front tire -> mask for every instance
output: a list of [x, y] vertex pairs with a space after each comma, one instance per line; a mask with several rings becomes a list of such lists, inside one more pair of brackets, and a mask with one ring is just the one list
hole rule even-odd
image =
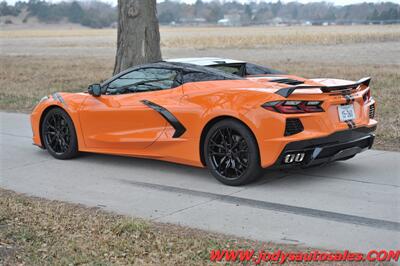
[[60, 108], [55, 108], [47, 112], [44, 117], [41, 126], [42, 139], [44, 146], [47, 150], [54, 158], [63, 160], [66, 159], [70, 159], [76, 157], [78, 154], [78, 150], [77, 139], [75, 129], [73, 122], [69, 116], [65, 111]]
[[204, 152], [206, 164], [212, 175], [218, 180], [226, 185], [235, 186], [244, 185], [249, 183], [260, 177], [262, 170], [260, 166], [260, 157], [257, 143], [251, 131], [244, 124], [232, 119], [225, 119], [213, 125], [207, 133], [204, 143]]

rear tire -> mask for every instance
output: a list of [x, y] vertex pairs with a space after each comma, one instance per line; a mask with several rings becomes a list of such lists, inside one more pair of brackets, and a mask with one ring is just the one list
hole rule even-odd
[[235, 186], [245, 185], [255, 180], [261, 176], [262, 172], [260, 165], [260, 159], [258, 145], [251, 131], [244, 124], [232, 119], [225, 119], [212, 126], [206, 135], [203, 148], [206, 164], [212, 175], [218, 180], [226, 185]]
[[62, 159], [60, 160], [75, 158], [78, 154], [78, 150], [77, 139], [76, 135], [75, 128], [71, 119], [67, 113], [60, 108], [55, 108], [46, 113], [41, 125], [41, 130], [43, 145], [52, 156], [57, 159]]

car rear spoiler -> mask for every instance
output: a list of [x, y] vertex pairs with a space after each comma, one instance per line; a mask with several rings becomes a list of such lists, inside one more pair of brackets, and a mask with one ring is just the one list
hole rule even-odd
[[371, 79], [371, 77], [367, 77], [361, 79], [355, 83], [346, 85], [325, 86], [306, 86], [304, 85], [285, 88], [280, 89], [277, 91], [275, 93], [286, 98], [290, 96], [295, 90], [302, 89], [313, 89], [318, 88], [323, 92], [325, 93], [330, 92], [341, 91], [345, 91], [357, 88], [361, 85], [369, 86]]

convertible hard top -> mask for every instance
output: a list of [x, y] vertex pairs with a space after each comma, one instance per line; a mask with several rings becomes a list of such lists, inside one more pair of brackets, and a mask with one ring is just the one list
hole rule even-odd
[[286, 74], [282, 72], [268, 67], [267, 67], [239, 60], [225, 58], [211, 57], [195, 57], [191, 58], [181, 58], [167, 59], [166, 62], [173, 63], [186, 63], [193, 64], [199, 66], [205, 66], [221, 70], [228, 73], [243, 77], [255, 75], [268, 75], [272, 74], [279, 75]]
[[243, 64], [247, 62], [243, 61], [231, 59], [230, 59], [214, 57], [195, 57], [191, 58], [183, 58], [169, 59], [165, 60], [166, 62], [187, 63], [202, 66], [209, 66], [225, 64]]

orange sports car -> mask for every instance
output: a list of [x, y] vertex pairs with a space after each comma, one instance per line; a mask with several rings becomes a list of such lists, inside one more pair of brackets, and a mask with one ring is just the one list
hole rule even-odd
[[334, 79], [304, 79], [245, 62], [225, 59], [204, 58], [200, 59], [179, 59], [133, 67], [100, 84], [90, 85], [87, 92], [77, 93], [57, 93], [43, 98], [33, 111], [31, 117], [34, 144], [45, 149], [56, 159], [67, 159], [75, 157], [80, 151], [121, 155], [157, 159], [200, 167], [207, 167], [215, 178], [227, 185], [240, 185], [248, 183], [260, 176], [263, 168], [307, 167], [350, 158], [372, 146], [377, 122], [374, 118], [375, 112], [375, 102], [371, 95], [369, 86], [370, 78], [365, 78], [356, 82]]

